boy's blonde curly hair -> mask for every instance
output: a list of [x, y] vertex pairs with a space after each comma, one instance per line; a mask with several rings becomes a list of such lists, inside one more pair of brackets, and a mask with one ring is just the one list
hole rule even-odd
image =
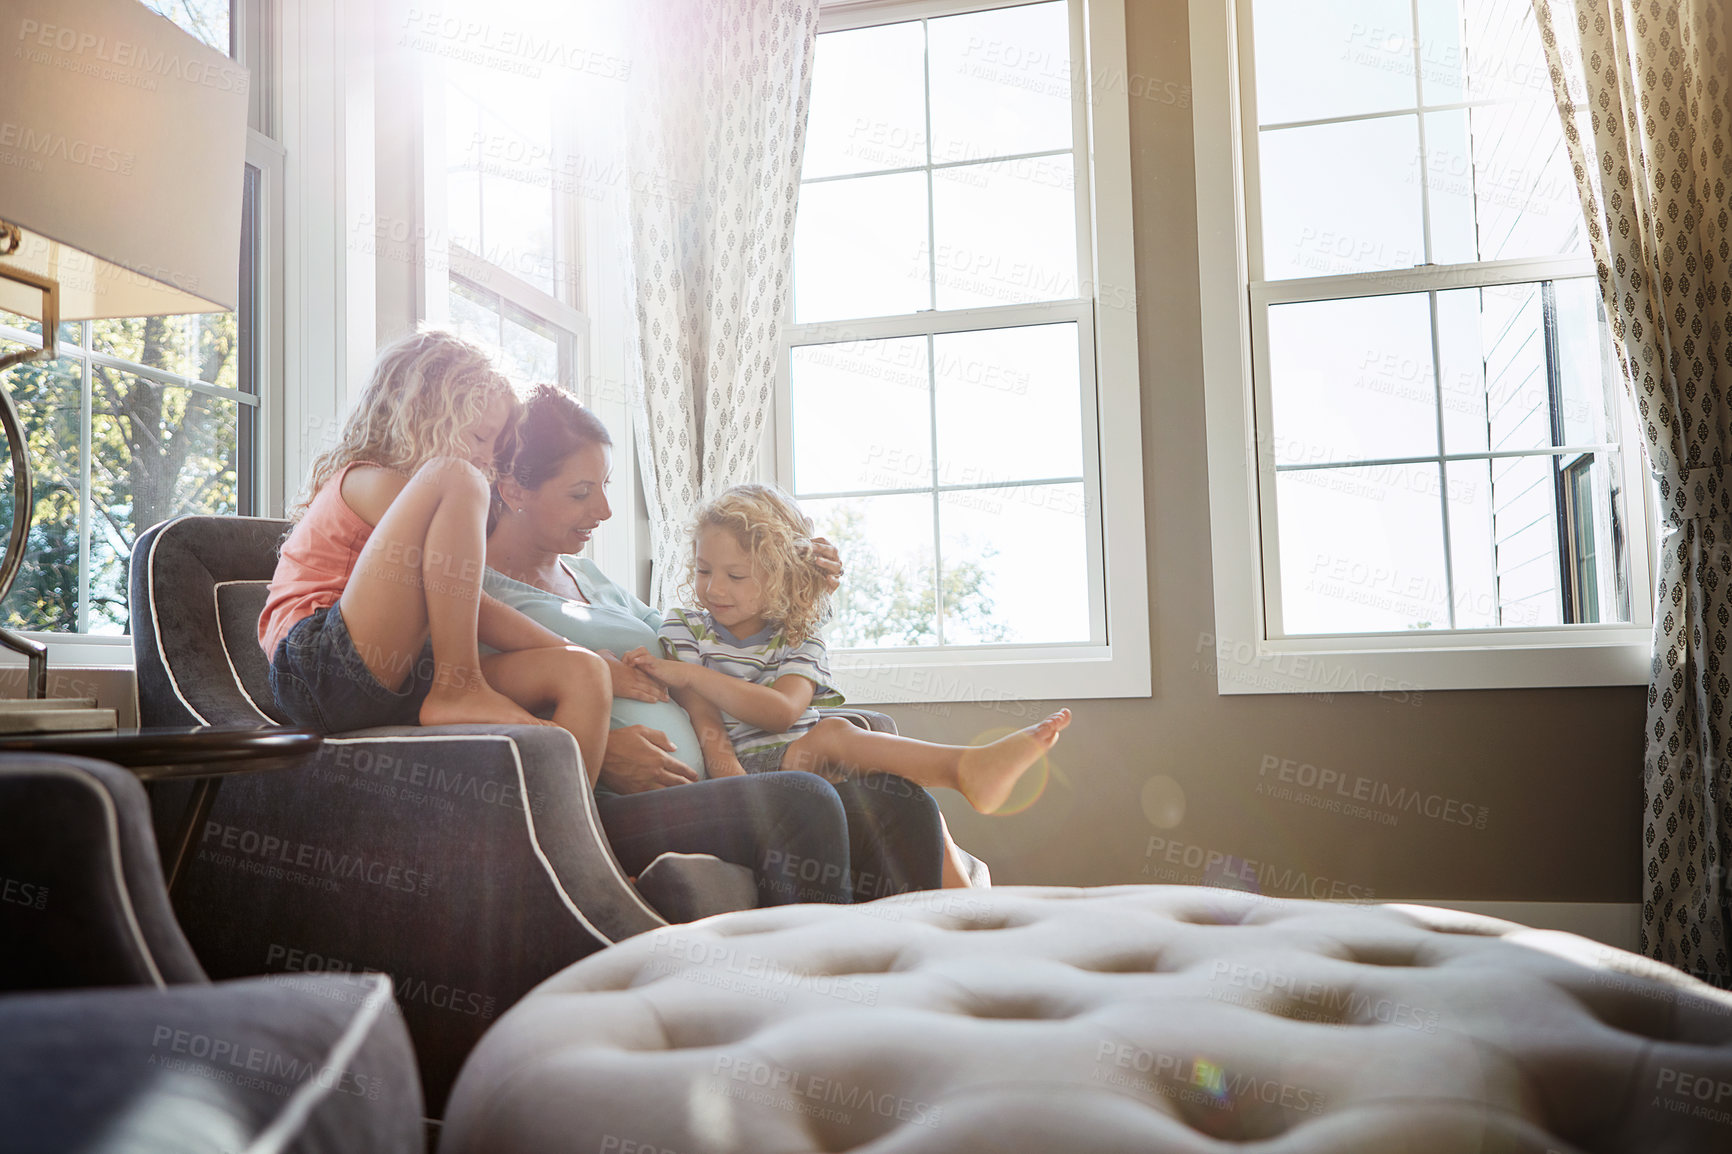
[[343, 426], [338, 444], [315, 459], [305, 490], [290, 514], [297, 521], [322, 487], [349, 463], [368, 462], [410, 474], [438, 456], [467, 457], [469, 447], [463, 444], [462, 435], [480, 419], [496, 396], [510, 399], [510, 415], [498, 441], [499, 459], [510, 460], [520, 409], [513, 388], [483, 349], [449, 332], [430, 328], [403, 338], [381, 349], [365, 391]]
[[734, 486], [708, 502], [697, 513], [691, 531], [694, 546], [689, 553], [680, 595], [687, 604], [695, 604], [696, 537], [708, 528], [728, 531], [751, 558], [762, 582], [766, 619], [776, 625], [786, 643], [796, 645], [817, 634], [819, 626], [829, 616], [830, 596], [825, 575], [817, 566], [813, 538], [816, 527], [789, 495], [774, 486], [754, 483]]

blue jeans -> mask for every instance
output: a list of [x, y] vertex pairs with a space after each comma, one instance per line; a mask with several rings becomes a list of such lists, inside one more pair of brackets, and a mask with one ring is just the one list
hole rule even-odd
[[406, 661], [408, 675], [399, 690], [388, 689], [376, 679], [358, 652], [341, 613], [340, 604], [333, 604], [297, 622], [280, 642], [270, 664], [269, 682], [276, 703], [298, 725], [329, 733], [381, 726], [418, 726], [420, 707], [431, 687], [435, 668], [430, 644]]
[[754, 870], [761, 905], [865, 901], [895, 893], [938, 888], [942, 881], [942, 828], [936, 802], [924, 790], [891, 775], [868, 775], [835, 785], [809, 772], [779, 772], [712, 779], [630, 795], [597, 796], [598, 811], [614, 854], [628, 874], [637, 874], [663, 852], [707, 853]]

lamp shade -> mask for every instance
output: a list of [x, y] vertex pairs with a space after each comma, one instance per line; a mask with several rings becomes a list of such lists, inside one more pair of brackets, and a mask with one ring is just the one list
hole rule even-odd
[[[248, 71], [134, 0], [0, 0], [0, 219], [21, 229], [23, 242], [0, 265], [57, 281], [64, 320], [233, 310], [238, 302], [240, 233], [249, 80]], [[41, 319], [41, 293], [0, 276], [0, 309]]]

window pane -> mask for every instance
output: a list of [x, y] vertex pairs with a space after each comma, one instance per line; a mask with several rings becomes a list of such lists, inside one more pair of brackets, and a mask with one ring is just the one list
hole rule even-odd
[[[550, 295], [560, 296], [558, 281], [564, 262], [558, 261], [553, 236], [555, 158], [551, 118], [551, 101], [546, 86], [531, 78], [509, 76], [494, 68], [448, 64], [455, 78], [448, 88], [447, 106], [457, 111], [460, 120], [447, 127], [447, 146], [457, 150], [447, 161], [457, 169], [452, 215], [446, 220], [455, 240], [479, 256]], [[472, 217], [467, 171], [472, 167], [479, 173], [480, 240], [462, 236]], [[466, 142], [458, 136], [472, 125], [473, 134]]]
[[1077, 325], [1071, 323], [935, 335], [934, 344], [940, 485], [1081, 476], [1083, 466]]
[[1492, 531], [1500, 616], [1535, 625], [1556, 625], [1562, 620], [1558, 583], [1558, 490], [1555, 482], [1553, 457], [1500, 458], [1491, 462]]
[[231, 11], [230, 0], [145, 0], [146, 5], [211, 47], [226, 54], [231, 54]]
[[1424, 261], [1417, 119], [1412, 115], [1260, 133], [1260, 173], [1265, 279], [1339, 274], [1411, 267]]
[[[80, 362], [65, 358], [50, 363], [28, 362], [5, 371], [3, 384], [14, 401], [24, 428], [33, 480], [34, 518], [26, 543], [24, 560], [13, 588], [0, 606], [0, 621], [14, 629], [74, 631], [78, 626], [80, 437]], [[0, 436], [0, 557], [13, 523], [13, 482], [9, 446]], [[24, 346], [0, 340], [0, 357], [17, 351]]]
[[924, 34], [918, 21], [824, 34], [817, 39], [803, 173], [808, 178], [920, 166], [927, 162], [924, 67]]
[[913, 337], [793, 348], [791, 365], [794, 486], [801, 493], [913, 488], [932, 484], [930, 383], [927, 338]]
[[1442, 263], [1585, 254], [1587, 250], [1580, 202], [1555, 107], [1549, 101], [1494, 105], [1427, 115], [1427, 173], [1431, 194], [1434, 259]]
[[540, 383], [559, 383], [559, 348], [556, 330], [551, 326], [516, 310], [508, 310], [502, 320], [503, 342], [500, 366], [505, 375], [521, 389]]
[[1418, 7], [1422, 89], [1425, 102], [1430, 105], [1462, 102], [1466, 97], [1466, 59], [1462, 45], [1463, 24], [1460, 0], [1419, 0]]
[[447, 84], [445, 109], [446, 127], [446, 213], [449, 240], [479, 254], [483, 249], [481, 222], [481, 156], [484, 142], [480, 107], [459, 88]]
[[1272, 448], [1277, 465], [1428, 455], [1437, 452], [1437, 415], [1428, 300], [1424, 293], [1282, 305], [1268, 309], [1270, 378], [1274, 421]]
[[1548, 380], [1549, 369], [1543, 294], [1539, 285], [1527, 284], [1479, 290], [1487, 399], [1489, 445], [1495, 450], [1526, 450], [1550, 447], [1555, 443]]
[[1409, 108], [1416, 102], [1411, 0], [1334, 0], [1326, 6], [1282, 0], [1253, 6], [1258, 120], [1261, 124], [1284, 123]]
[[224, 387], [239, 387], [239, 337], [236, 313], [215, 313], [211, 314], [98, 320], [91, 323], [93, 350], [133, 363]]
[[1067, 155], [940, 169], [932, 172], [936, 244], [937, 308], [953, 309], [1072, 298], [1078, 293], [1073, 158]]
[[1485, 381], [1485, 362], [1481, 332], [1480, 289], [1441, 291], [1436, 296], [1438, 350], [1442, 384], [1445, 448], [1448, 453], [1482, 452], [1490, 448]]
[[1062, 0], [929, 20], [933, 150], [933, 160], [938, 163], [1070, 148], [1073, 105], [1067, 5]]
[[807, 184], [801, 190], [795, 238], [795, 314], [798, 322], [911, 313], [931, 306], [930, 264], [928, 247], [927, 180], [924, 173], [905, 173]]
[[1082, 484], [982, 489], [943, 493], [939, 496], [945, 643], [952, 644], [1076, 642], [1089, 640], [1089, 600], [1085, 502]]
[[498, 310], [498, 297], [452, 277], [448, 302], [450, 328], [458, 335], [490, 349], [497, 349], [501, 343], [501, 320]]
[[1492, 517], [1491, 460], [1453, 461], [1445, 465], [1448, 482], [1450, 558], [1456, 628], [1483, 628], [1499, 626], [1531, 627], [1541, 623], [1528, 612], [1506, 615], [1500, 612], [1496, 576], [1496, 555]]
[[835, 614], [823, 634], [834, 648], [933, 645], [938, 641], [931, 496], [913, 495], [803, 501], [802, 506], [815, 522], [820, 534], [835, 543], [848, 569], [834, 601]]
[[1285, 629], [1289, 634], [1369, 632], [1448, 627], [1449, 601], [1445, 577], [1439, 465], [1429, 464], [1282, 471], [1277, 478], [1282, 606]]
[[95, 366], [92, 379], [92, 498], [95, 514], [91, 537], [91, 633], [123, 633], [127, 627], [127, 568], [132, 546], [139, 534], [162, 520], [185, 514], [234, 514], [238, 512], [237, 468], [238, 403], [179, 387], [157, 386], [143, 378], [104, 366]]

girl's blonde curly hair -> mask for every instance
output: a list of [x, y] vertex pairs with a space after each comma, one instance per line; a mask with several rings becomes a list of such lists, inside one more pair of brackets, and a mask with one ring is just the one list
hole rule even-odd
[[512, 385], [494, 366], [485, 350], [449, 332], [429, 329], [402, 338], [380, 351], [365, 392], [346, 420], [338, 444], [315, 459], [305, 490], [289, 515], [297, 522], [320, 489], [348, 464], [364, 461], [411, 474], [427, 461], [438, 456], [469, 457], [470, 451], [461, 438], [479, 421], [496, 397], [510, 400], [508, 421], [497, 442], [499, 460], [510, 460], [520, 411]]
[[785, 642], [796, 646], [815, 634], [829, 614], [830, 596], [825, 575], [817, 566], [813, 538], [815, 527], [790, 496], [774, 486], [753, 483], [733, 486], [699, 509], [691, 530], [694, 545], [688, 556], [680, 597], [688, 604], [695, 604], [696, 538], [708, 528], [728, 531], [750, 557], [763, 586], [764, 617], [777, 627]]

